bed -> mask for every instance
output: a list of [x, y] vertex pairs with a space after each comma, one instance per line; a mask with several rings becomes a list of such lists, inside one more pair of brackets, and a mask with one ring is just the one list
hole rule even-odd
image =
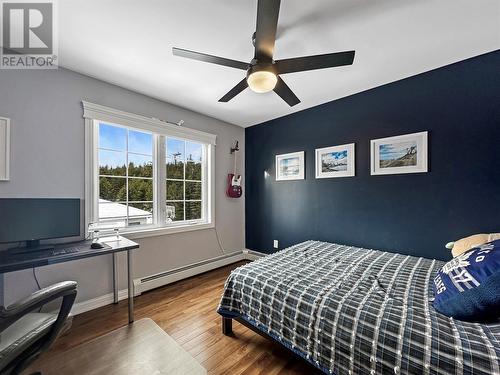
[[323, 372], [329, 374], [462, 374], [485, 375], [500, 374], [500, 323], [481, 324], [458, 321], [438, 313], [432, 306], [432, 279], [443, 262], [434, 260], [317, 241], [307, 241], [262, 258], [234, 270], [227, 280], [218, 310], [223, 318], [223, 332], [230, 334], [231, 322], [235, 319], [272, 338]]

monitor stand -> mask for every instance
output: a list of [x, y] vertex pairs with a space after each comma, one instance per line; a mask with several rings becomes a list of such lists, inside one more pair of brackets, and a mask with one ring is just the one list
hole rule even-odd
[[37, 252], [49, 251], [54, 250], [54, 246], [52, 245], [40, 245], [40, 241], [38, 240], [30, 240], [26, 241], [26, 247], [19, 247], [7, 249], [10, 254], [23, 254]]

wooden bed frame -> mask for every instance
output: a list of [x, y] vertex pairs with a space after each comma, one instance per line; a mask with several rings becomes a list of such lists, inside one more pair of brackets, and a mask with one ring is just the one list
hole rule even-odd
[[290, 354], [295, 358], [301, 361], [306, 364], [311, 370], [311, 374], [322, 374], [324, 373], [305, 359], [287, 347], [283, 345], [278, 341], [271, 336], [262, 331], [261, 331], [243, 319], [238, 317], [232, 318], [222, 317], [222, 333], [227, 336], [233, 336], [232, 323], [233, 319], [237, 321], [254, 332], [260, 335], [265, 338], [270, 340], [275, 343], [279, 344], [280, 347]]

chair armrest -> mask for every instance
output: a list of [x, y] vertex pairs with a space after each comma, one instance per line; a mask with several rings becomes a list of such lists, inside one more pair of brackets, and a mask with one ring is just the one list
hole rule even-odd
[[70, 310], [76, 296], [77, 283], [73, 281], [68, 281], [55, 284], [40, 290], [32, 294], [28, 297], [11, 305], [6, 308], [0, 308], [0, 332], [2, 331], [26, 314], [40, 308], [46, 304], [59, 298], [68, 296], [72, 296], [71, 301], [66, 301], [71, 303]]

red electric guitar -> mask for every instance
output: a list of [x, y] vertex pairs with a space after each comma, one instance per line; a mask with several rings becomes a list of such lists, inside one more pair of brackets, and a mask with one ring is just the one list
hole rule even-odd
[[241, 175], [237, 174], [237, 153], [239, 152], [238, 141], [236, 141], [235, 147], [231, 149], [231, 153], [234, 154], [234, 166], [233, 173], [229, 173], [227, 179], [227, 186], [226, 195], [231, 198], [238, 198], [242, 196]]

